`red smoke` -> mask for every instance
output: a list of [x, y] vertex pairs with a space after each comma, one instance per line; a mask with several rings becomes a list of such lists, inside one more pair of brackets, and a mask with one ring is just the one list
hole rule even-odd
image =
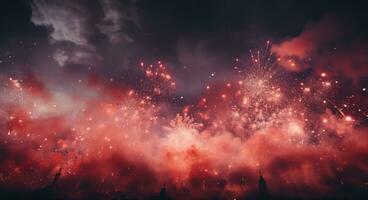
[[343, 75], [355, 81], [359, 81], [360, 79], [368, 76], [368, 56], [367, 58], [368, 53], [367, 42], [361, 41], [357, 41], [347, 45], [340, 45], [330, 52], [326, 52], [320, 55], [316, 60], [316, 66], [319, 71], [325, 70], [332, 67], [332, 70], [336, 73], [345, 74]]
[[[33, 77], [20, 81], [13, 79], [3, 81], [5, 86], [1, 95], [1, 137], [0, 150], [2, 155], [0, 165], [1, 172], [0, 185], [7, 190], [18, 189], [24, 191], [42, 188], [51, 182], [55, 173], [61, 168], [61, 176], [53, 188], [54, 194], [61, 198], [85, 198], [93, 195], [103, 198], [110, 198], [124, 192], [136, 197], [146, 198], [156, 193], [161, 186], [166, 186], [171, 196], [177, 199], [210, 199], [216, 197], [228, 199], [254, 196], [256, 190], [259, 171], [261, 171], [266, 179], [271, 194], [277, 196], [293, 196], [316, 197], [344, 195], [350, 196], [349, 189], [356, 190], [366, 189], [366, 179], [368, 172], [368, 129], [353, 112], [344, 111], [329, 103], [334, 99], [324, 97], [321, 93], [330, 95], [338, 88], [332, 77], [320, 79], [315, 77], [287, 88], [279, 80], [267, 72], [261, 73], [256, 72], [239, 80], [208, 87], [207, 92], [196, 106], [191, 106], [182, 113], [175, 113], [173, 106], [164, 101], [154, 102], [151, 97], [158, 94], [154, 92], [146, 93], [105, 83], [96, 76], [92, 76], [86, 84], [79, 82], [77, 94], [66, 91], [56, 92], [47, 89], [42, 82]], [[292, 55], [304, 58], [301, 53]], [[304, 53], [312, 52], [310, 47]]]
[[349, 31], [349, 27], [344, 27], [343, 20], [333, 16], [329, 16], [324, 18], [318, 22], [307, 24], [302, 32], [297, 36], [286, 40], [278, 44], [273, 44], [271, 51], [277, 55], [280, 59], [280, 64], [286, 69], [292, 71], [301, 71], [307, 68], [311, 67], [311, 61], [319, 52], [324, 46], [340, 38], [345, 35]]

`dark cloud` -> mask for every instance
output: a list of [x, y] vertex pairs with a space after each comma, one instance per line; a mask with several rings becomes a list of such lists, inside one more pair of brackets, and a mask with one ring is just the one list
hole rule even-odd
[[105, 0], [94, 2], [96, 6], [92, 8], [88, 5], [89, 1], [56, 1], [52, 2], [40, 0], [35, 0], [32, 5], [32, 14], [31, 21], [37, 26], [45, 27], [49, 29], [51, 42], [56, 48], [53, 58], [61, 67], [70, 64], [75, 64], [85, 66], [92, 66], [103, 65], [104, 53], [99, 49], [105, 45], [94, 41], [99, 38], [107, 38], [108, 42], [124, 45], [124, 42], [132, 42], [133, 40], [124, 29], [125, 23], [129, 21], [137, 25], [137, 17], [135, 11], [131, 6], [131, 4], [121, 5], [123, 3], [113, 0]]
[[137, 25], [138, 25], [138, 19], [137, 14], [135, 9], [131, 7], [125, 7], [125, 5], [121, 6], [118, 1], [110, 0], [102, 0], [101, 4], [103, 12], [103, 18], [101, 23], [97, 26], [101, 33], [105, 34], [112, 43], [119, 43], [123, 41], [132, 42], [133, 38], [128, 35], [128, 34], [124, 32], [125, 24], [127, 21], [131, 21]]

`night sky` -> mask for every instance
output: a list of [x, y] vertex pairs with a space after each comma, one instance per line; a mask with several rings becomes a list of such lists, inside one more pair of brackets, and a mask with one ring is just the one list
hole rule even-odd
[[[122, 195], [135, 199], [165, 199], [159, 189], [164, 188], [172, 199], [291, 199], [301, 197], [307, 199], [368, 199], [368, 15], [366, 1], [323, 1], [167, 0], [154, 1], [144, 0], [3, 0], [0, 4], [0, 158], [0, 197], [7, 199], [122, 199]], [[258, 187], [260, 175], [266, 181], [268, 193]]]

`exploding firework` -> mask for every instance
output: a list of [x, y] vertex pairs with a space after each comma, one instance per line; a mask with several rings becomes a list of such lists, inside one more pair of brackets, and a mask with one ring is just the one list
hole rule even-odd
[[175, 80], [174, 82], [173, 77], [165, 65], [160, 61], [158, 61], [156, 65], [151, 64], [146, 66], [142, 61], [139, 66], [142, 71], [143, 71], [145, 76], [150, 82], [152, 86], [152, 88], [150, 88], [154, 95], [159, 96], [166, 96], [174, 89], [175, 89], [176, 85]]

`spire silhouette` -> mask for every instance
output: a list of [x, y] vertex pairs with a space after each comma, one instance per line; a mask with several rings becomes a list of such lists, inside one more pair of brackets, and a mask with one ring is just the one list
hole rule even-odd
[[266, 182], [260, 171], [260, 175], [258, 185], [259, 199], [262, 200], [268, 200], [269, 198]]

